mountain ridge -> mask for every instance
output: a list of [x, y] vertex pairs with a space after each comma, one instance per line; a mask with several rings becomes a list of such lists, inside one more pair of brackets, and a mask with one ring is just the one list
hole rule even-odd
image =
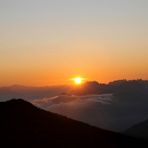
[[144, 121], [134, 125], [126, 130], [125, 133], [126, 134], [134, 137], [143, 138], [148, 140], [148, 119]]
[[68, 118], [63, 116], [48, 112], [38, 108], [33, 105], [32, 104], [21, 99], [14, 99], [9, 101], [0, 103], [0, 118], [1, 116], [0, 129], [1, 133], [0, 137], [1, 141], [1, 145], [7, 146], [24, 147], [43, 147], [47, 146], [68, 148], [69, 147], [73, 148], [78, 147], [108, 147], [108, 146], [112, 148], [117, 147], [127, 146], [143, 145], [144, 147], [148, 143], [139, 139], [138, 140], [116, 133], [97, 128], [81, 122], [74, 120]]

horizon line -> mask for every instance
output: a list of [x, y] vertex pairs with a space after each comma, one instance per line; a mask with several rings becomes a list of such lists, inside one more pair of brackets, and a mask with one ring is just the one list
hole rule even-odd
[[[66, 86], [70, 86], [70, 84], [57, 84], [45, 85], [47, 84], [43, 85], [31, 85], [19, 84], [15, 83], [17, 84], [13, 83], [15, 84], [1, 85], [0, 84], [0, 88], [3, 87], [57, 87]], [[148, 79], [136, 78], [138, 79], [117, 79], [107, 82], [100, 82], [97, 80], [90, 80], [85, 82], [85, 83], [90, 82], [97, 82], [99, 84], [106, 84], [106, 85], [112, 82], [119, 81], [141, 81], [139, 80], [144, 81], [148, 81]]]

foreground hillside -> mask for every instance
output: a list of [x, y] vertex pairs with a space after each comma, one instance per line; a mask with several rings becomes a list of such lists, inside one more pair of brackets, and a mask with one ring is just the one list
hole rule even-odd
[[20, 99], [16, 100], [12, 100], [5, 102], [0, 102], [0, 115], [1, 119], [0, 124], [0, 132], [1, 130], [0, 138], [1, 140], [0, 145], [3, 147], [32, 147], [36, 148], [43, 147], [59, 148], [60, 147], [65, 148], [88, 147], [108, 147], [112, 148], [117, 147], [130, 147], [135, 146], [144, 147], [148, 146], [146, 141], [141, 140], [128, 137], [115, 133], [96, 128], [80, 122], [55, 114], [37, 108], [31, 104]]
[[126, 129], [125, 133], [134, 137], [139, 137], [140, 138], [147, 139], [148, 141], [148, 120], [145, 121], [140, 123], [139, 123], [133, 126], [127, 130]]

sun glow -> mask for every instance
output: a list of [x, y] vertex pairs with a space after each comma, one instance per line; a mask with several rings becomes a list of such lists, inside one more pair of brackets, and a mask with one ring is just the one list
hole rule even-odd
[[72, 79], [74, 83], [74, 84], [79, 85], [80, 85], [84, 82], [84, 78], [80, 77], [76, 77]]

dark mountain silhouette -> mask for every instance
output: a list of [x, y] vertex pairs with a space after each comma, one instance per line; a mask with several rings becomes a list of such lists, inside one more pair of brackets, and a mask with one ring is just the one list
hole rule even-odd
[[142, 96], [147, 97], [148, 97], [148, 82], [147, 80], [143, 80], [139, 79], [140, 80], [119, 80], [111, 82], [107, 84], [102, 84], [95, 81], [89, 82], [87, 82], [81, 87], [76, 88], [71, 90], [70, 93], [73, 94], [79, 95], [96, 94], [111, 93], [118, 97], [118, 96], [121, 97], [128, 99], [131, 98], [130, 96], [136, 97], [137, 98]]
[[42, 110], [36, 107], [31, 104], [20, 99], [16, 100], [12, 100], [5, 102], [0, 102], [0, 138], [1, 142], [0, 143], [1, 147], [31, 147], [36, 148], [47, 147], [58, 148], [60, 147], [65, 148], [88, 147], [107, 147], [111, 148], [118, 147], [125, 147], [129, 146], [130, 147], [135, 146], [144, 147], [148, 146], [146, 141], [140, 139], [136, 139], [116, 133], [104, 130], [94, 127], [88, 125], [59, 115]]
[[144, 98], [144, 99], [148, 97], [148, 82], [147, 80], [143, 80], [139, 79], [141, 80], [128, 80], [130, 81], [125, 80], [115, 81], [108, 84], [108, 90], [112, 92], [115, 96], [126, 99], [129, 101], [130, 100], [132, 101], [138, 99], [140, 100]]
[[145, 138], [143, 139], [148, 139], [148, 120], [145, 121], [140, 123], [133, 126], [125, 131], [126, 134], [129, 135], [136, 137]]
[[85, 83], [81, 86], [80, 87], [76, 87], [72, 89], [67, 93], [69, 94], [82, 95], [95, 94], [100, 94], [102, 89], [102, 86], [104, 86], [104, 84], [100, 84], [96, 81], [90, 81]]

